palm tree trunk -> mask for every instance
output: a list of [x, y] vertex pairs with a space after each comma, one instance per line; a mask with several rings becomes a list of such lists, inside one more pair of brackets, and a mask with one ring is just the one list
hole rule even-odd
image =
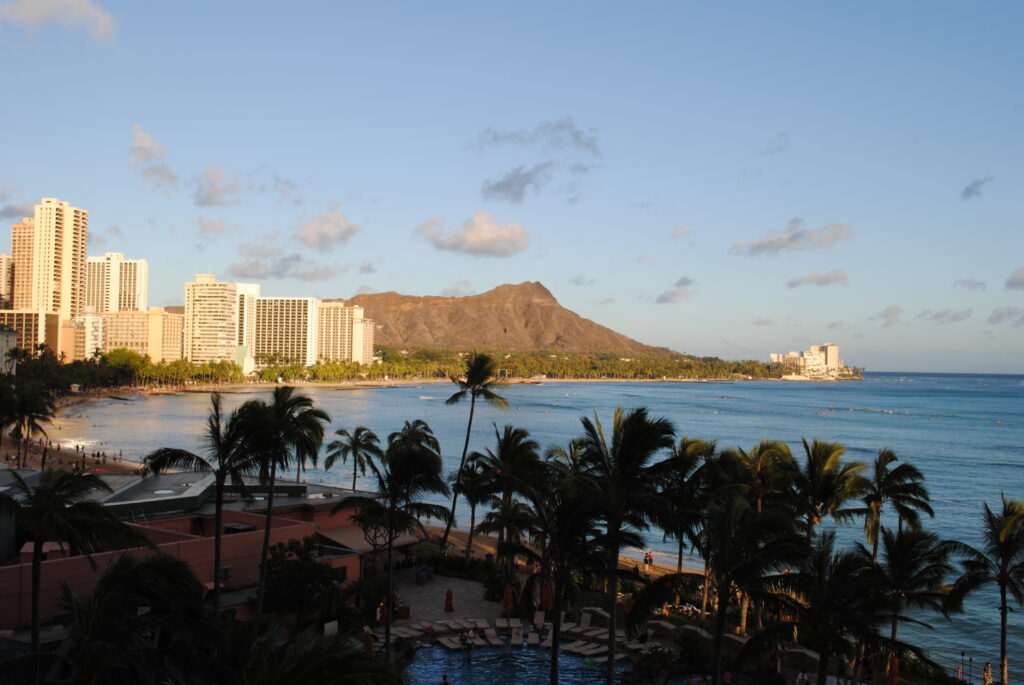
[[550, 676], [550, 685], [557, 685], [559, 680], [559, 667], [560, 633], [562, 624], [561, 615], [564, 598], [565, 584], [564, 573], [559, 565], [559, 570], [555, 575], [554, 581], [555, 585], [554, 589], [553, 606], [554, 615], [552, 620]]
[[1002, 685], [1009, 685], [1008, 673], [1007, 639], [1008, 627], [1008, 617], [1007, 586], [1001, 583], [1000, 588], [1000, 665], [1001, 681]]
[[218, 475], [215, 482], [215, 524], [214, 547], [214, 569], [213, 602], [215, 616], [219, 616], [220, 604], [222, 541], [222, 513], [224, 490], [224, 476]]
[[470, 527], [465, 554], [467, 560], [471, 558], [471, 553], [474, 535], [475, 523], [475, 513], [476, 505], [471, 503], [471, 518]]
[[391, 618], [393, 610], [392, 603], [394, 594], [393, 591], [393, 572], [392, 559], [394, 535], [389, 528], [386, 563], [387, 565], [387, 594], [385, 604], [385, 629], [384, 634], [386, 663], [391, 665], [392, 661], [391, 628]]
[[267, 557], [269, 552], [270, 537], [272, 520], [272, 512], [274, 497], [274, 488], [276, 477], [276, 468], [277, 464], [275, 459], [272, 464], [269, 482], [270, 486], [267, 499], [267, 507], [265, 517], [265, 527], [261, 553], [259, 572], [259, 583], [257, 599], [257, 616], [262, 614], [264, 594], [265, 594]]
[[897, 635], [898, 626], [898, 622], [897, 615], [894, 613], [891, 618], [891, 624], [890, 641], [894, 645], [889, 649], [895, 650], [895, 643]]
[[607, 607], [608, 615], [608, 660], [606, 664], [606, 685], [614, 685], [615, 677], [616, 617], [618, 577], [618, 556], [619, 548], [617, 544], [612, 544], [609, 550], [608, 569]]
[[721, 675], [722, 645], [724, 637], [727, 610], [728, 606], [728, 590], [723, 591], [720, 586], [718, 594], [713, 638], [711, 655], [712, 685], [721, 685]]
[[827, 671], [829, 662], [830, 642], [829, 638], [826, 636], [821, 639], [819, 647], [819, 654], [816, 681], [818, 685], [827, 685]]
[[699, 622], [703, 624], [707, 612], [706, 610], [709, 597], [710, 585], [710, 580], [707, 561], [705, 559], [704, 564], [704, 581], [702, 591], [702, 597], [699, 618]]
[[475, 409], [475, 405], [476, 395], [471, 393], [471, 400], [470, 411], [463, 451], [460, 462], [459, 468], [453, 488], [453, 495], [451, 509], [451, 517], [447, 523], [444, 534], [441, 541], [441, 551], [444, 553], [454, 520], [457, 501], [460, 492], [461, 480], [468, 452], [468, 448]]
[[739, 629], [741, 635], [746, 634], [747, 620], [750, 604], [750, 600], [749, 595], [745, 592], [741, 592], [740, 617]]
[[357, 486], [357, 475], [358, 471], [357, 469], [358, 465], [354, 460], [353, 467], [353, 474], [352, 489], [355, 493]]

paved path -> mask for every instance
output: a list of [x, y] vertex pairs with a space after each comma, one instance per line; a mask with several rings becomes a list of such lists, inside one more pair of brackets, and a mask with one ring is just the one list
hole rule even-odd
[[[500, 603], [483, 600], [484, 587], [481, 582], [446, 577], [435, 575], [432, 580], [423, 585], [416, 585], [414, 575], [410, 574], [396, 578], [396, 590], [401, 602], [410, 606], [410, 622], [428, 621], [432, 622], [454, 618], [487, 618], [493, 627], [495, 618], [499, 617], [501, 612]], [[454, 614], [444, 614], [445, 593], [448, 588], [452, 589], [454, 601]], [[401, 625], [409, 621], [401, 620], [394, 624]]]

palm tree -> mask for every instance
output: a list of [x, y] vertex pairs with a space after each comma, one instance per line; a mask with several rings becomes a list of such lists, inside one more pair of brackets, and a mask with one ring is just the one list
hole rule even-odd
[[615, 680], [616, 608], [619, 551], [624, 544], [640, 542], [637, 535], [659, 511], [664, 511], [664, 502], [656, 496], [658, 472], [651, 466], [657, 454], [672, 447], [674, 436], [673, 424], [664, 419], [651, 419], [644, 407], [628, 411], [618, 408], [614, 412], [611, 440], [606, 439], [600, 419], [581, 418], [584, 433], [581, 439], [581, 459], [585, 470], [595, 481], [600, 494], [598, 501], [604, 532], [595, 540], [606, 552], [608, 631], [609, 658], [606, 673], [606, 682], [611, 685]]
[[275, 487], [277, 471], [314, 459], [322, 443], [324, 432], [324, 424], [331, 420], [327, 413], [314, 407], [313, 401], [308, 395], [296, 394], [292, 386], [275, 387], [269, 404], [261, 400], [251, 400], [241, 407], [244, 440], [259, 465], [260, 482], [268, 486], [266, 517], [260, 560], [260, 578], [257, 599], [257, 613], [261, 613], [266, 577], [266, 563], [269, 550]]
[[721, 685], [722, 647], [729, 601], [734, 586], [746, 595], [765, 596], [769, 594], [767, 586], [774, 572], [798, 562], [806, 550], [794, 532], [792, 518], [774, 507], [758, 513], [746, 497], [725, 489], [706, 507], [697, 546], [706, 560], [709, 579], [717, 589], [711, 658], [713, 685]]
[[886, 502], [891, 502], [898, 516], [898, 527], [902, 530], [904, 521], [914, 528], [920, 527], [920, 512], [934, 517], [934, 512], [929, 503], [929, 493], [923, 484], [924, 476], [917, 468], [908, 463], [903, 463], [893, 468], [889, 466], [900, 460], [889, 448], [880, 450], [874, 462], [870, 478], [864, 478], [865, 491], [863, 496], [865, 521], [864, 530], [868, 544], [872, 545], [871, 557], [873, 562], [878, 559], [879, 537], [883, 509]]
[[[467, 461], [467, 465], [462, 484], [462, 493], [467, 503], [470, 507], [470, 524], [465, 552], [465, 556], [468, 560], [471, 556], [476, 524], [476, 513], [477, 507], [484, 503], [488, 496], [488, 484], [478, 462], [471, 456]], [[452, 482], [456, 474], [452, 474]]]
[[19, 442], [19, 465], [23, 469], [27, 462], [29, 441], [36, 435], [46, 436], [44, 425], [51, 421], [56, 411], [53, 395], [50, 391], [38, 383], [23, 380], [15, 386], [15, 391], [11, 417], [12, 435]]
[[246, 441], [245, 421], [239, 409], [234, 410], [225, 422], [222, 407], [221, 394], [214, 392], [211, 397], [211, 405], [203, 437], [206, 456], [201, 456], [183, 449], [171, 448], [160, 448], [146, 456], [143, 461], [143, 475], [157, 474], [170, 470], [186, 470], [212, 473], [214, 477], [214, 493], [215, 515], [213, 576], [213, 606], [215, 613], [219, 613], [220, 606], [223, 506], [226, 483], [230, 478], [231, 484], [246, 493], [244, 476], [253, 474], [258, 467], [250, 457]]
[[203, 604], [204, 589], [183, 560], [160, 554], [137, 558], [125, 553], [112, 562], [96, 583], [89, 597], [83, 600], [74, 595], [67, 583], [63, 585], [62, 607], [69, 616], [68, 637], [59, 651], [58, 677], [64, 682], [86, 682], [100, 684], [131, 682], [155, 685], [169, 682], [174, 672], [185, 672], [194, 677], [215, 678], [219, 668], [216, 649], [221, 641], [221, 633], [215, 613], [209, 611]]
[[332, 515], [356, 505], [363, 511], [369, 511], [385, 522], [387, 587], [384, 637], [387, 660], [391, 662], [391, 618], [393, 613], [394, 581], [393, 555], [394, 543], [400, 534], [414, 531], [426, 536], [420, 518], [431, 517], [446, 521], [450, 516], [449, 510], [443, 506], [425, 502], [424, 498], [434, 495], [448, 495], [449, 489], [442, 476], [442, 461], [437, 441], [428, 425], [420, 420], [405, 423], [402, 430], [391, 434], [388, 439], [388, 446], [381, 459], [369, 464], [378, 482], [378, 494], [374, 497], [352, 496], [332, 508]]
[[345, 464], [350, 457], [353, 465], [352, 491], [356, 491], [357, 475], [366, 475], [367, 467], [373, 459], [379, 459], [382, 454], [379, 444], [379, 439], [376, 434], [365, 426], [359, 426], [351, 433], [345, 429], [340, 429], [334, 432], [341, 438], [330, 442], [327, 447], [328, 452], [324, 465], [325, 470], [330, 470], [338, 458]]
[[817, 538], [795, 573], [784, 574], [776, 579], [782, 591], [777, 596], [792, 618], [784, 619], [766, 632], [781, 635], [798, 627], [802, 638], [815, 647], [818, 653], [817, 684], [825, 685], [829, 658], [846, 645], [848, 639], [857, 639], [863, 643], [877, 641], [877, 629], [884, 620], [885, 605], [877, 584], [874, 570], [867, 555], [852, 551], [834, 553], [834, 532], [828, 531]]
[[452, 376], [450, 380], [460, 389], [446, 400], [446, 404], [451, 405], [470, 397], [470, 409], [464, 446], [452, 493], [451, 518], [448, 522], [441, 543], [442, 552], [446, 547], [454, 517], [458, 497], [461, 491], [461, 484], [467, 456], [477, 398], [501, 409], [507, 409], [508, 403], [504, 398], [495, 393], [493, 388], [496, 383], [494, 379], [495, 368], [494, 361], [489, 355], [474, 353], [467, 360], [465, 376], [461, 377]]
[[734, 448], [723, 453], [722, 458], [723, 467], [728, 471], [731, 482], [738, 486], [759, 513], [772, 504], [787, 506], [791, 497], [791, 488], [799, 470], [788, 445], [784, 442], [763, 440], [748, 453], [741, 448]]
[[[891, 625], [890, 640], [895, 646], [899, 622], [906, 622], [930, 628], [929, 624], [902, 614], [907, 609], [928, 609], [945, 615], [948, 590], [946, 579], [954, 570], [948, 559], [955, 548], [955, 543], [940, 540], [936, 534], [919, 529], [893, 531], [883, 527], [881, 531], [882, 555], [880, 563], [874, 551], [870, 557], [872, 565], [876, 566], [876, 583], [882, 594]], [[861, 547], [862, 552], [867, 556], [867, 550]]]
[[962, 602], [964, 597], [981, 587], [994, 584], [998, 587], [1000, 602], [1000, 666], [1002, 683], [1008, 684], [1008, 668], [1007, 641], [1009, 604], [1007, 595], [1012, 595], [1018, 604], [1024, 605], [1024, 502], [1017, 500], [1009, 500], [1002, 495], [1002, 509], [995, 513], [985, 503], [981, 547], [977, 548], [961, 543], [956, 543], [956, 550], [965, 557], [962, 563], [963, 573], [956, 581], [951, 598], [951, 603], [956, 609]]
[[38, 653], [40, 645], [40, 593], [44, 542], [52, 541], [67, 545], [84, 556], [95, 567], [91, 554], [103, 544], [118, 546], [151, 546], [150, 542], [120, 520], [100, 502], [91, 498], [100, 493], [110, 493], [111, 489], [99, 476], [78, 472], [46, 470], [41, 472], [35, 486], [30, 485], [16, 472], [11, 472], [13, 480], [9, 493], [0, 493], [0, 512], [13, 518], [16, 526], [26, 532], [33, 542], [31, 568], [31, 646], [33, 653]]
[[827, 514], [839, 522], [846, 521], [859, 510], [843, 508], [849, 501], [861, 497], [866, 487], [866, 480], [860, 475], [867, 466], [862, 462], [856, 461], [844, 463], [842, 457], [845, 451], [842, 445], [815, 440], [810, 445], [804, 438], [803, 443], [806, 459], [795, 478], [794, 489], [798, 508], [804, 516], [806, 536], [809, 543], [814, 534], [814, 529]]

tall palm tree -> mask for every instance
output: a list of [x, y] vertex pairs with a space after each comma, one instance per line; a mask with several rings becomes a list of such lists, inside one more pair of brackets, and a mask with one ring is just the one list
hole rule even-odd
[[867, 466], [860, 461], [842, 462], [845, 450], [842, 445], [815, 440], [810, 445], [805, 438], [803, 444], [806, 458], [795, 478], [794, 489], [798, 510], [803, 514], [807, 541], [814, 536], [814, 529], [827, 515], [841, 522], [853, 516], [858, 510], [844, 507], [847, 503], [862, 496], [866, 486], [866, 480], [860, 475]]
[[377, 480], [378, 494], [374, 497], [355, 496], [338, 503], [332, 510], [332, 515], [357, 505], [362, 511], [370, 511], [385, 521], [387, 593], [384, 637], [387, 660], [391, 662], [391, 618], [393, 613], [394, 581], [393, 555], [394, 543], [401, 533], [415, 531], [425, 536], [421, 521], [425, 516], [446, 520], [451, 516], [449, 510], [443, 506], [429, 503], [423, 500], [433, 495], [448, 495], [449, 489], [442, 476], [442, 462], [437, 441], [428, 425], [420, 420], [405, 423], [402, 430], [391, 434], [388, 439], [388, 446], [381, 459], [369, 465]]
[[1008, 668], [1007, 641], [1009, 604], [1007, 595], [1011, 595], [1018, 604], [1024, 605], [1024, 501], [1007, 499], [1003, 494], [1001, 511], [993, 512], [985, 502], [981, 547], [977, 548], [961, 543], [956, 544], [957, 551], [965, 557], [962, 563], [963, 572], [956, 582], [951, 597], [951, 604], [956, 608], [965, 596], [984, 586], [995, 584], [999, 590], [1000, 632], [1000, 666], [1002, 683], [1008, 683]]
[[220, 605], [223, 511], [225, 488], [228, 480], [242, 492], [246, 492], [244, 476], [257, 472], [257, 465], [250, 456], [246, 439], [245, 421], [240, 409], [234, 409], [225, 422], [220, 392], [211, 394], [211, 404], [203, 437], [205, 456], [201, 456], [185, 450], [176, 448], [159, 448], [145, 457], [143, 461], [143, 475], [158, 474], [170, 470], [186, 470], [212, 473], [214, 477], [214, 493], [215, 515], [213, 575], [213, 610], [219, 614]]
[[460, 389], [446, 400], [447, 405], [457, 404], [468, 397], [470, 401], [470, 409], [464, 446], [452, 493], [451, 518], [448, 522], [441, 543], [442, 552], [446, 547], [454, 517], [458, 497], [461, 491], [461, 483], [467, 458], [476, 402], [480, 399], [501, 409], [506, 409], [509, 403], [493, 390], [496, 382], [494, 378], [495, 370], [494, 360], [489, 355], [474, 353], [467, 360], [466, 371], [463, 377], [452, 376], [450, 380]]
[[891, 469], [892, 464], [900, 460], [890, 449], [886, 448], [879, 451], [868, 477], [864, 479], [865, 490], [862, 500], [865, 506], [863, 512], [865, 517], [864, 530], [868, 544], [872, 545], [872, 562], [878, 559], [879, 539], [883, 509], [887, 502], [891, 503], [898, 516], [898, 527], [902, 529], [904, 522], [914, 528], [920, 527], [920, 513], [934, 517], [934, 512], [929, 503], [929, 494], [923, 483], [924, 477], [920, 470], [908, 463], [903, 463]]
[[[940, 540], [936, 534], [919, 529], [912, 529], [893, 531], [884, 527], [881, 531], [882, 553], [880, 562], [874, 552], [870, 556], [872, 565], [876, 566], [876, 584], [882, 596], [890, 622], [890, 640], [895, 646], [899, 623], [908, 623], [931, 628], [928, 623], [904, 614], [906, 609], [929, 610], [945, 615], [949, 590], [945, 579], [954, 572], [949, 560], [956, 543]], [[861, 547], [862, 552], [867, 556], [867, 550]]]
[[792, 518], [774, 507], [758, 513], [746, 497], [726, 489], [718, 494], [705, 509], [699, 539], [698, 548], [707, 561], [709, 579], [717, 589], [711, 658], [713, 685], [721, 685], [722, 647], [729, 601], [734, 587], [746, 594], [760, 597], [769, 594], [767, 586], [774, 573], [797, 562], [804, 555], [805, 547], [794, 533]]
[[244, 439], [259, 465], [260, 482], [268, 486], [265, 527], [260, 559], [260, 578], [257, 599], [257, 613], [261, 613], [266, 579], [266, 566], [269, 549], [277, 471], [312, 460], [319, 451], [324, 436], [324, 424], [331, 420], [327, 413], [315, 407], [310, 396], [296, 393], [292, 386], [275, 387], [269, 403], [259, 400], [250, 400], [241, 409]]
[[[471, 557], [475, 533], [477, 508], [487, 500], [489, 485], [485, 479], [483, 472], [476, 460], [471, 457], [467, 460], [467, 464], [462, 485], [462, 493], [470, 509], [470, 521], [465, 556], [468, 560]], [[454, 481], [454, 473], [450, 479]]]
[[611, 685], [615, 680], [616, 608], [619, 551], [624, 544], [639, 542], [637, 533], [648, 526], [649, 520], [664, 509], [664, 501], [656, 495], [658, 473], [652, 466], [657, 455], [673, 446], [675, 428], [665, 418], [651, 419], [644, 407], [628, 411], [618, 408], [614, 412], [611, 439], [607, 439], [599, 418], [582, 417], [581, 456], [585, 471], [594, 479], [600, 492], [598, 500], [603, 533], [595, 540], [606, 552], [606, 561], [609, 658], [606, 673], [606, 682]]
[[344, 464], [351, 458], [353, 467], [352, 490], [356, 490], [358, 475], [366, 475], [367, 467], [373, 459], [379, 459], [382, 454], [379, 444], [379, 439], [375, 433], [365, 426], [359, 426], [351, 433], [345, 429], [336, 430], [335, 434], [341, 439], [332, 440], [327, 447], [328, 452], [324, 464], [325, 470], [330, 470], [338, 458]]
[[30, 485], [16, 472], [10, 473], [14, 480], [8, 493], [0, 493], [0, 512], [12, 517], [17, 528], [22, 529], [32, 539], [31, 584], [31, 649], [37, 654], [40, 646], [40, 594], [44, 542], [65, 543], [73, 550], [83, 555], [95, 567], [91, 554], [103, 544], [115, 546], [151, 546], [150, 542], [120, 520], [100, 502], [92, 498], [101, 493], [110, 493], [111, 489], [99, 476], [78, 472], [47, 470], [41, 472], [35, 486]]
[[28, 451], [28, 444], [32, 437], [39, 435], [46, 436], [45, 424], [49, 424], [55, 414], [55, 403], [52, 393], [40, 383], [22, 380], [15, 387], [14, 402], [12, 408], [12, 435], [19, 443], [19, 464], [23, 469], [27, 463]]
[[724, 452], [722, 456], [723, 467], [727, 470], [731, 482], [738, 487], [750, 501], [755, 510], [760, 512], [770, 505], [788, 506], [791, 498], [791, 488], [799, 470], [788, 445], [784, 442], [763, 440], [748, 452], [738, 447]]

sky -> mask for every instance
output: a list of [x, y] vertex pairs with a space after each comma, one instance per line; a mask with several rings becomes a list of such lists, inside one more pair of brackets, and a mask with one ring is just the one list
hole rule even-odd
[[42, 197], [56, 197], [90, 211], [89, 255], [115, 250], [150, 262], [150, 305], [181, 304], [185, 282], [198, 273], [261, 284], [263, 295], [347, 298], [362, 292], [459, 295], [483, 292], [503, 283], [541, 281], [568, 309], [641, 341], [699, 355], [752, 360], [830, 340], [847, 363], [874, 370], [1024, 373], [1024, 160], [1023, 4], [942, 2], [564, 2], [560, 3], [138, 2], [107, 0], [0, 0], [0, 88], [8, 94], [0, 115], [0, 222], [13, 224]]

